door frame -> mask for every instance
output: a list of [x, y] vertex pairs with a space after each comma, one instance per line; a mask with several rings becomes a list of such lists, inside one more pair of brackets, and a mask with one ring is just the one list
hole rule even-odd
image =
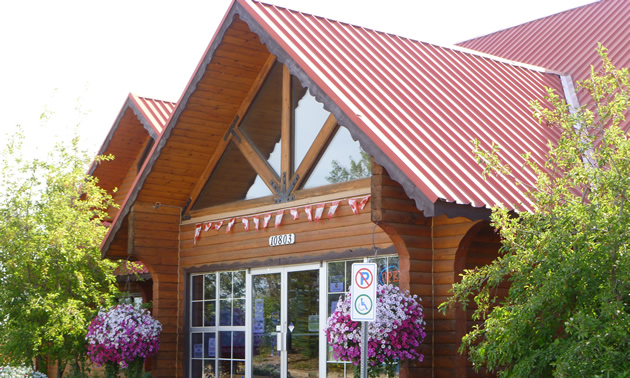
[[[285, 336], [287, 332], [288, 303], [288, 273], [291, 272], [311, 270], [317, 270], [319, 274], [319, 363], [318, 376], [325, 377], [326, 373], [326, 340], [324, 330], [327, 317], [327, 293], [325, 289], [326, 275], [325, 262], [305, 264], [278, 266], [272, 267], [251, 269], [247, 271], [246, 278], [246, 313], [245, 356], [246, 362], [245, 371], [247, 377], [252, 377], [253, 373], [253, 300], [252, 277], [254, 275], [280, 273], [281, 281], [281, 315], [280, 313], [282, 331]], [[286, 378], [288, 370], [287, 357], [288, 353], [284, 347], [281, 356], [281, 378]]]

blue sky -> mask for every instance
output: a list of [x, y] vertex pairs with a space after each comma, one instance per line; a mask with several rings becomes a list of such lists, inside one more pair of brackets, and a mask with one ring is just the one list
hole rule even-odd
[[[30, 149], [47, 150], [55, 137], [68, 139], [77, 124], [85, 148], [96, 154], [129, 92], [148, 97], [174, 101], [178, 100], [231, 1], [227, 0], [184, 1], [140, 0], [113, 0], [105, 2], [78, 0], [3, 1], [0, 7], [0, 110], [0, 135], [12, 132], [17, 124], [24, 125]], [[443, 1], [409, 0], [269, 0], [270, 3], [423, 41], [447, 45], [592, 2], [592, 0], [447, 0]], [[46, 108], [53, 114], [46, 127], [40, 127], [40, 115]]]

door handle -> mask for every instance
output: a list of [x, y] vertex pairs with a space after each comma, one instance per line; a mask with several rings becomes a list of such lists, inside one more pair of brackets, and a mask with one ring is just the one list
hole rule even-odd
[[282, 327], [280, 326], [276, 326], [276, 337], [277, 351], [282, 351], [283, 349], [283, 342]]

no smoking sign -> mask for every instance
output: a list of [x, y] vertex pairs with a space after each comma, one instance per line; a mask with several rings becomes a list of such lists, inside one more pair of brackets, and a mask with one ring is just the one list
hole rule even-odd
[[376, 314], [376, 288], [377, 284], [376, 273], [376, 264], [372, 263], [356, 263], [352, 265], [352, 275], [353, 279], [351, 293], [352, 302], [351, 317], [352, 321], [374, 321]]

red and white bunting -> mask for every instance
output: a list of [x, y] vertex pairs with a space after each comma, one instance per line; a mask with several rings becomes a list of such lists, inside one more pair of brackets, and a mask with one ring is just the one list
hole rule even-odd
[[[254, 222], [254, 227], [257, 232], [261, 227], [266, 230], [269, 225], [272, 216], [275, 212], [275, 228], [279, 228], [282, 223], [285, 209], [264, 214], [260, 214], [248, 217], [241, 217], [240, 219], [243, 224], [245, 232], [250, 230], [250, 221]], [[302, 207], [307, 217], [308, 221], [315, 221], [317, 222], [321, 220], [327, 203], [329, 207], [327, 214], [327, 219], [332, 219], [342, 201], [343, 200], [336, 200], [326, 203], [321, 203], [314, 205], [307, 205]], [[213, 228], [218, 231], [220, 230], [224, 222], [227, 222], [226, 229], [226, 233], [230, 233], [237, 220], [237, 217], [233, 218], [216, 221], [199, 223], [195, 224], [195, 229], [194, 244], [201, 238], [201, 231], [206, 232]], [[347, 201], [351, 208], [354, 214], [359, 214], [360, 210], [363, 210], [370, 199], [371, 195], [357, 198], [349, 198]], [[288, 209], [293, 220], [299, 220], [299, 207]], [[315, 210], [313, 213], [313, 206], [315, 206]], [[262, 225], [261, 222], [261, 215], [262, 217]]]
[[232, 228], [236, 221], [236, 218], [233, 218], [229, 220], [226, 227], [226, 234], [230, 232]]
[[289, 210], [293, 220], [298, 220], [299, 216], [299, 213], [298, 208], [293, 208]]
[[275, 219], [275, 228], [277, 228], [281, 225], [285, 210], [280, 210], [276, 212]]
[[194, 245], [200, 238], [203, 225], [202, 223], [197, 223], [195, 226]]
[[268, 227], [270, 219], [272, 214], [270, 213], [268, 213], [263, 216], [263, 223], [262, 228], [265, 229]]
[[358, 204], [357, 203], [357, 199], [355, 198], [350, 198], [352, 199], [348, 199], [348, 203], [350, 206], [354, 214], [357, 215], [359, 214]]
[[245, 231], [249, 231], [249, 219], [245, 217], [242, 217], [241, 220], [243, 224]]
[[321, 203], [316, 205], [315, 216], [314, 214], [314, 219], [317, 223], [321, 218], [324, 210], [325, 204], [326, 203]]
[[221, 221], [217, 221], [214, 226], [215, 230], [219, 231], [222, 226], [224, 221], [222, 219]]
[[327, 217], [330, 219], [333, 217], [341, 201], [339, 199], [338, 201], [334, 201], [330, 203], [330, 205]]
[[360, 200], [359, 206], [360, 210], [363, 210], [369, 200], [371, 196], [372, 195], [368, 195], [364, 197]]

